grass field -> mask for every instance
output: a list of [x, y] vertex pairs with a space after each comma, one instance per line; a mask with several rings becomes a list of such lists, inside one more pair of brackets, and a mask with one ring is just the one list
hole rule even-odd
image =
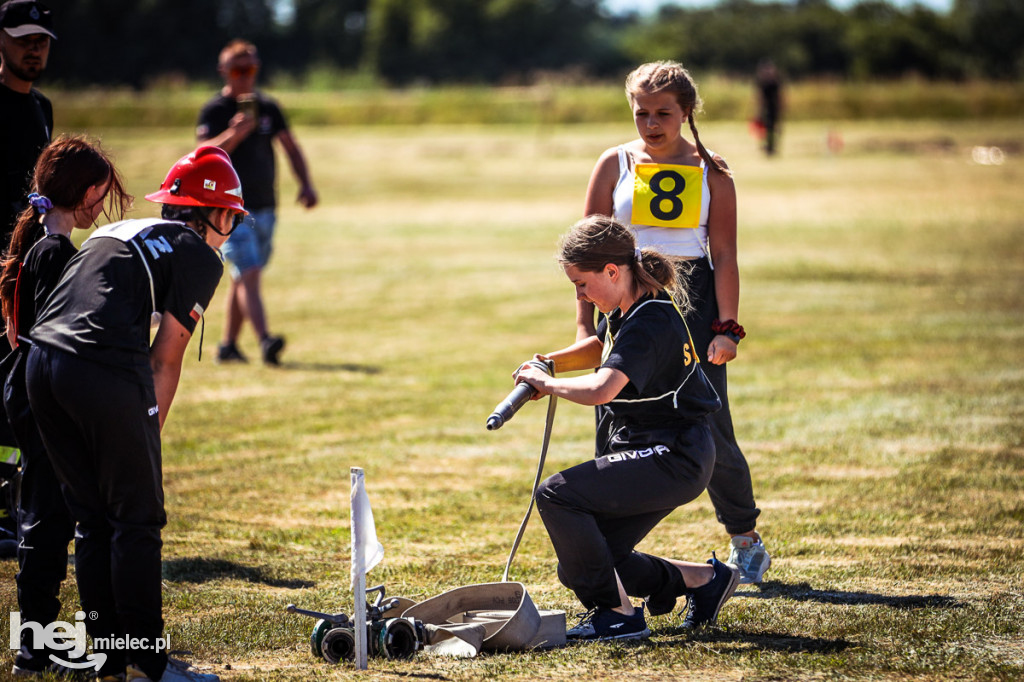
[[[315, 660], [307, 649], [312, 620], [284, 613], [287, 604], [348, 613], [348, 468], [362, 466], [386, 557], [368, 580], [417, 601], [459, 585], [498, 580], [529, 496], [545, 410], [532, 404], [497, 433], [484, 430], [485, 417], [511, 386], [510, 372], [533, 353], [561, 348], [572, 336], [573, 291], [553, 260], [556, 239], [580, 214], [589, 169], [603, 149], [631, 137], [628, 119], [621, 125], [565, 127], [327, 127], [298, 129], [324, 203], [309, 213], [293, 206], [294, 185], [286, 173], [276, 255], [264, 281], [272, 328], [289, 336], [283, 367], [219, 366], [212, 362], [223, 319], [220, 295], [208, 315], [201, 363], [196, 335], [164, 437], [165, 487], [170, 522], [164, 534], [165, 617], [172, 644], [208, 669], [232, 680], [469, 679], [1020, 679], [1024, 674], [1024, 196], [1024, 122], [795, 123], [786, 129], [780, 158], [764, 160], [742, 123], [708, 124], [701, 135], [735, 169], [740, 213], [741, 318], [749, 334], [730, 370], [733, 411], [762, 512], [759, 526], [775, 561], [762, 586], [742, 588], [723, 610], [718, 630], [688, 635], [674, 615], [651, 619], [651, 640], [454, 660], [421, 656], [405, 663], [371, 660], [369, 674]], [[139, 216], [155, 213], [140, 198], [191, 145], [188, 129], [94, 130], [117, 157], [139, 200]], [[641, 548], [694, 561], [727, 554], [728, 541], [705, 495], [662, 522]], [[553, 550], [535, 516], [511, 571], [542, 608], [579, 609], [555, 577]], [[561, 402], [546, 471], [553, 472], [592, 455], [592, 410]], [[14, 561], [1, 562], [0, 604], [15, 611]], [[1006, 154], [1002, 166], [972, 163], [972, 147], [998, 145]], [[78, 597], [71, 579], [61, 592], [70, 621]], [[828, 130], [843, 137], [842, 153], [826, 152]], [[242, 351], [258, 355], [250, 334]]]
[[[271, 92], [282, 102], [292, 123], [311, 126], [376, 126], [437, 124], [444, 125], [486, 124], [490, 125], [557, 124], [606, 124], [619, 122], [628, 112], [620, 78], [612, 82], [591, 82], [564, 74], [527, 87], [421, 86], [398, 90], [375, 87], [352, 87], [352, 83], [326, 74], [323, 79], [314, 75], [304, 82], [284, 81], [271, 83]], [[849, 120], [994, 120], [1017, 117], [1024, 106], [1024, 83], [981, 81], [957, 82], [932, 82], [913, 77], [898, 80], [880, 81], [810, 80], [785, 83], [785, 119], [792, 121]], [[44, 88], [55, 104], [56, 126], [80, 131], [114, 126], [188, 129], [195, 124], [197, 112], [221, 83], [167, 82], [142, 90], [88, 88], [73, 90]], [[751, 82], [713, 74], [695, 73], [706, 108], [707, 121], [747, 121], [755, 115], [757, 103]]]

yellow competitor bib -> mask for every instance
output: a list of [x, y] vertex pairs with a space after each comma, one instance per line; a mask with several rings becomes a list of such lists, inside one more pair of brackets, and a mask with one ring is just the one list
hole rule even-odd
[[633, 225], [646, 225], [670, 228], [698, 228], [700, 219], [703, 177], [702, 168], [693, 166], [643, 163], [636, 164], [632, 214]]

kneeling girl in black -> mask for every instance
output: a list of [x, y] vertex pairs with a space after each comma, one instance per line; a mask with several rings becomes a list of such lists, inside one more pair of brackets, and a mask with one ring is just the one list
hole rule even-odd
[[611, 217], [594, 215], [579, 221], [562, 240], [559, 259], [580, 300], [593, 303], [604, 316], [595, 334], [562, 350], [536, 357], [553, 361], [555, 372], [597, 369], [584, 375], [559, 379], [527, 365], [518, 372], [516, 380], [528, 382], [539, 392], [602, 408], [595, 458], [549, 477], [538, 489], [536, 502], [558, 558], [558, 576], [590, 612], [567, 635], [574, 639], [618, 639], [648, 636], [643, 606], [634, 607], [629, 596], [643, 598], [652, 616], [672, 611], [678, 596], [691, 596], [684, 626], [697, 627], [714, 622], [723, 603], [731, 596], [739, 580], [739, 572], [714, 558], [705, 563], [686, 562], [639, 553], [634, 548], [672, 510], [696, 498], [705, 488], [714, 467], [715, 451], [706, 416], [720, 407], [720, 401], [704, 375], [683, 318], [669, 293], [678, 283], [672, 262], [652, 248], [639, 249], [629, 228]]
[[[201, 147], [174, 164], [159, 191], [145, 197], [163, 205], [163, 219], [122, 221], [96, 231], [73, 257], [31, 332], [26, 378], [30, 403], [66, 501], [78, 528], [74, 556], [82, 610], [98, 616], [85, 622], [92, 638], [155, 643], [163, 634], [161, 583], [161, 530], [166, 521], [162, 484], [160, 433], [177, 389], [185, 349], [221, 278], [223, 266], [217, 251], [244, 215], [240, 183], [227, 155], [217, 147]], [[127, 651], [109, 647], [100, 676], [126, 675], [131, 680], [214, 680], [214, 675], [198, 675], [154, 648]], [[151, 320], [160, 319], [151, 343]]]

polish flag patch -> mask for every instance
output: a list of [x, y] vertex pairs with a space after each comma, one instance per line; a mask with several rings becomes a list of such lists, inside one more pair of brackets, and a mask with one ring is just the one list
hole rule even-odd
[[198, 322], [202, 316], [204, 312], [204, 308], [200, 304], [196, 303], [193, 308], [190, 312], [190, 316], [194, 321]]

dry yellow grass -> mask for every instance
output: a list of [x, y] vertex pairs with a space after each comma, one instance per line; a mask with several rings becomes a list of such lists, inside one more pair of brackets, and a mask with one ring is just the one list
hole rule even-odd
[[[672, 616], [654, 619], [649, 643], [603, 645], [457, 661], [420, 657], [408, 663], [371, 661], [372, 678], [482, 679], [1013, 679], [1024, 675], [1020, 618], [1024, 580], [1024, 351], [1024, 123], [803, 123], [787, 126], [780, 158], [763, 160], [742, 124], [707, 124], [701, 135], [735, 170], [740, 203], [741, 320], [749, 333], [730, 372], [736, 430], [750, 462], [773, 566], [761, 587], [744, 588], [723, 610], [721, 631], [689, 636]], [[271, 322], [290, 339], [283, 368], [214, 365], [211, 352], [221, 329], [220, 298], [210, 307], [201, 364], [193, 340], [179, 395], [165, 431], [165, 475], [170, 523], [165, 533], [165, 615], [172, 640], [228, 680], [366, 679], [344, 666], [332, 667], [310, 656], [307, 639], [313, 621], [284, 613], [287, 602], [330, 611], [348, 610], [348, 470], [362, 465], [387, 555], [369, 579], [417, 600], [461, 584], [497, 580], [526, 504], [541, 436], [543, 409], [531, 405], [499, 432], [486, 432], [483, 419], [508, 390], [510, 371], [531, 354], [564, 345], [572, 335], [572, 291], [551, 258], [557, 236], [579, 215], [587, 176], [600, 151], [630, 136], [628, 119], [621, 125], [566, 128], [299, 128], [324, 204], [308, 214], [289, 203], [295, 189], [285, 171], [277, 252], [264, 280]], [[139, 197], [161, 180], [166, 167], [192, 144], [186, 131], [126, 131], [100, 130]], [[705, 496], [669, 517], [642, 545], [692, 560], [726, 552], [728, 542]], [[577, 610], [555, 577], [553, 552], [535, 518], [512, 571], [543, 607]], [[591, 455], [592, 414], [562, 402], [547, 470], [554, 471]], [[1000, 144], [1008, 151], [1002, 167], [972, 164], [971, 147]], [[13, 562], [1, 563], [0, 600], [14, 611]], [[823, 142], [830, 126], [846, 141], [841, 155], [828, 155]], [[71, 580], [61, 594], [69, 610], [77, 599]]]

